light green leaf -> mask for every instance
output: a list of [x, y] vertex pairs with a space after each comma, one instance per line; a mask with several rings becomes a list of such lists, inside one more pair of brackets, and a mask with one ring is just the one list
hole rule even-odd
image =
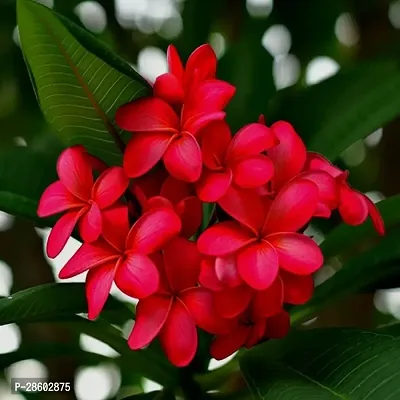
[[342, 266], [333, 276], [317, 287], [311, 300], [307, 303], [303, 305], [295, 307], [291, 310], [292, 322], [299, 322], [311, 317], [325, 306], [353, 293], [357, 293], [378, 283], [385, 279], [389, 280], [400, 276], [400, 231], [397, 230], [381, 240], [379, 244], [367, 251], [351, 259]]
[[41, 219], [37, 216], [37, 210], [38, 202], [42, 194], [46, 187], [57, 179], [55, 166], [56, 160], [48, 155], [33, 151], [32, 149], [25, 147], [18, 147], [10, 149], [4, 150], [0, 152], [0, 210], [14, 215], [32, 220], [39, 226], [45, 226], [45, 220]]
[[[21, 323], [43, 321], [62, 321], [74, 316], [79, 313], [87, 313], [87, 303], [85, 295], [84, 283], [51, 283], [34, 287], [20, 291], [6, 298], [0, 299], [0, 325], [5, 325], [11, 323]], [[121, 324], [134, 317], [134, 312], [130, 310], [122, 303], [110, 296], [106, 304], [102, 315], [107, 316], [112, 323]]]
[[400, 396], [399, 374], [400, 368], [400, 339], [392, 335], [385, 334], [378, 331], [372, 332], [348, 329], [320, 329], [310, 331], [294, 332], [283, 340], [269, 342], [245, 353], [240, 359], [241, 370], [256, 399], [265, 400], [340, 400], [397, 400]]
[[274, 119], [284, 119], [291, 122], [305, 141], [309, 149], [323, 154], [333, 161], [346, 149], [357, 140], [362, 139], [395, 118], [400, 114], [400, 99], [398, 95], [400, 88], [400, 71], [398, 55], [390, 56], [384, 58], [365, 62], [342, 70], [333, 77], [322, 82], [301, 90], [291, 88], [281, 93], [267, 115]]
[[48, 121], [65, 145], [83, 144], [90, 152], [110, 164], [120, 163], [124, 137], [114, 123], [115, 112], [119, 106], [148, 93], [149, 85], [125, 62], [99, 42], [90, 34], [50, 9], [30, 0], [17, 0], [18, 23], [23, 51], [36, 87], [40, 105]]

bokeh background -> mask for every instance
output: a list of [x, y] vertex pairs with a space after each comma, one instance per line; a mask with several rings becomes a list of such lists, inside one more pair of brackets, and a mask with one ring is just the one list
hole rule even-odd
[[[261, 112], [265, 113], [268, 124], [277, 118], [297, 115], [290, 105], [276, 114], [276, 104], [297, 93], [365, 60], [378, 57], [381, 51], [398, 46], [400, 35], [400, 1], [377, 0], [119, 0], [81, 1], [77, 0], [40, 0], [45, 4], [87, 28], [130, 62], [133, 67], [149, 80], [166, 71], [166, 49], [169, 43], [175, 44], [185, 59], [197, 45], [208, 42], [213, 46], [220, 61], [218, 75], [236, 85], [239, 91], [229, 109], [229, 121], [235, 129], [256, 119]], [[22, 326], [10, 325], [0, 327], [0, 400], [23, 400], [23, 395], [10, 395], [8, 382], [11, 377], [46, 377], [59, 381], [74, 381], [74, 393], [52, 396], [57, 399], [100, 400], [114, 398], [121, 386], [143, 387], [146, 392], [158, 388], [156, 384], [121, 371], [114, 362], [101, 363], [93, 354], [115, 357], [116, 353], [106, 345], [88, 336], [71, 331], [65, 326], [53, 324], [34, 324]], [[12, 146], [35, 146], [42, 148], [61, 149], [42, 116], [33, 93], [20, 48], [14, 0], [0, 0], [0, 150]], [[31, 223], [1, 213], [0, 220], [0, 296], [8, 296], [14, 291], [57, 280], [57, 272], [79, 245], [73, 238], [59, 257], [54, 260], [47, 259], [43, 251], [49, 230], [35, 228]], [[351, 146], [340, 156], [339, 165], [351, 171], [351, 183], [377, 201], [400, 192], [400, 119], [396, 119]], [[400, 279], [371, 292], [348, 299], [340, 306], [326, 312], [310, 323], [317, 325], [343, 325], [364, 326], [387, 321], [400, 316]], [[39, 361], [25, 356], [48, 342], [60, 344], [60, 351], [72, 348], [79, 357], [59, 356]], [[317, 285], [330, 277], [340, 266], [340, 259], [327, 266], [315, 277]], [[324, 238], [324, 226], [310, 228], [310, 232], [318, 242]], [[301, 117], [311, 124], [319, 111], [310, 107]], [[347, 92], [331, 90], [326, 96], [347, 97]], [[124, 301], [132, 302], [114, 288], [113, 293]], [[212, 361], [209, 368], [216, 368], [219, 364]], [[308, 133], [300, 129], [299, 134], [305, 137]], [[362, 96], [363, 90], [360, 86], [358, 95]], [[131, 322], [125, 327], [128, 334]], [[81, 275], [76, 281], [85, 281]], [[9, 364], [17, 358], [20, 362]]]

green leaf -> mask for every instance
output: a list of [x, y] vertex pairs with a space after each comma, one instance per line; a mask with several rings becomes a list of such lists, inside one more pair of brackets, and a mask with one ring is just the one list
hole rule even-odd
[[[378, 236], [372, 225], [371, 221], [369, 219], [365, 223], [356, 227], [349, 226], [343, 223], [331, 231], [320, 246], [326, 260], [348, 249], [354, 248], [355, 245], [362, 241], [373, 239], [378, 239]], [[376, 204], [385, 222], [386, 229], [389, 230], [393, 227], [397, 226], [400, 222], [400, 215], [399, 211], [400, 207], [400, 196], [398, 195], [381, 201]]]
[[[11, 323], [21, 323], [43, 321], [62, 321], [79, 313], [87, 313], [87, 303], [85, 295], [85, 288], [83, 283], [51, 283], [30, 288], [16, 293], [6, 298], [0, 299], [0, 325], [5, 325]], [[134, 317], [133, 311], [131, 311], [122, 303], [110, 296], [105, 306], [104, 312], [103, 316], [108, 316], [110, 321], [115, 324], [121, 324]]]
[[45, 226], [45, 221], [37, 216], [37, 208], [38, 202], [45, 188], [57, 179], [55, 166], [56, 160], [48, 155], [38, 152], [26, 147], [17, 147], [10, 149], [4, 150], [0, 152], [0, 210], [14, 215], [32, 220], [38, 225]]
[[302, 321], [312, 316], [328, 304], [336, 301], [351, 294], [359, 292], [377, 282], [387, 279], [391, 279], [400, 275], [400, 237], [400, 231], [396, 231], [383, 238], [379, 244], [371, 249], [351, 259], [346, 263], [333, 276], [317, 287], [311, 300], [305, 304], [291, 309], [292, 323]]
[[137, 394], [132, 396], [126, 397], [125, 397], [121, 400], [175, 400], [175, 396], [172, 393], [164, 391], [151, 391], [153, 392]]
[[85, 333], [107, 344], [116, 351], [123, 357], [122, 361], [127, 368], [131, 368], [131, 371], [140, 373], [145, 377], [158, 383], [165, 386], [176, 384], [178, 378], [177, 369], [170, 364], [162, 354], [150, 347], [140, 351], [133, 351], [128, 347], [126, 339], [123, 338], [121, 330], [109, 324], [101, 318], [95, 321], [90, 321], [77, 316], [66, 322], [66, 325], [81, 333]]
[[17, 0], [18, 23], [23, 51], [32, 75], [41, 107], [48, 121], [65, 145], [83, 144], [90, 152], [110, 164], [120, 163], [124, 136], [121, 139], [121, 131], [113, 124], [116, 109], [123, 104], [149, 93], [149, 85], [126, 63], [97, 40], [94, 36], [55, 12], [31, 0]]
[[272, 107], [269, 114], [275, 119], [284, 119], [290, 121], [308, 145], [309, 150], [320, 152], [333, 161], [347, 148], [356, 141], [365, 137], [395, 118], [400, 114], [400, 100], [398, 94], [400, 87], [400, 67], [398, 57], [388, 57], [359, 64], [352, 68], [344, 69], [331, 78], [302, 90], [290, 88], [286, 90]]
[[310, 331], [294, 332], [283, 340], [269, 342], [246, 353], [240, 358], [241, 369], [249, 386], [253, 393], [255, 399], [282, 400], [308, 400], [312, 399], [325, 400], [335, 400], [339, 399], [348, 400], [394, 400], [399, 398], [400, 392], [399, 382], [400, 358], [400, 339], [392, 335], [385, 334], [378, 331], [372, 332], [348, 329], [320, 329]]

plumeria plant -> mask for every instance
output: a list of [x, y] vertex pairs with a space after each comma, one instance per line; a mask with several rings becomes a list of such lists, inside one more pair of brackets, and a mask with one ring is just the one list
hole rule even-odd
[[[305, 399], [398, 399], [392, 386], [386, 386], [398, 369], [398, 350], [390, 352], [396, 341], [395, 333], [341, 329], [314, 329], [298, 324], [309, 320], [340, 292], [348, 269], [364, 262], [374, 264], [374, 254], [368, 248], [335, 275], [314, 291], [314, 274], [336, 255], [333, 246], [353, 246], [366, 231], [373, 243], [384, 243], [385, 225], [379, 210], [372, 200], [349, 184], [349, 172], [340, 168], [314, 148], [308, 149], [291, 121], [271, 121], [259, 109], [260, 117], [237, 129], [229, 125], [229, 105], [238, 90], [233, 84], [218, 78], [216, 53], [208, 43], [197, 47], [184, 64], [173, 44], [167, 48], [168, 71], [149, 83], [88, 33], [55, 12], [29, 0], [17, 0], [22, 49], [43, 114], [64, 144], [54, 168], [59, 178], [39, 184], [43, 190], [34, 204], [39, 223], [52, 228], [46, 244], [47, 257], [58, 258], [71, 236], [82, 242], [77, 251], [70, 255], [58, 274], [61, 280], [85, 274], [85, 284], [56, 283], [50, 302], [68, 302], [60, 308], [63, 317], [77, 318], [76, 327], [106, 342], [121, 354], [121, 365], [163, 385], [164, 389], [150, 397], [132, 393], [130, 399]], [[0, 311], [23, 301], [34, 302], [35, 291], [19, 293], [0, 304]], [[311, 227], [323, 222], [334, 228], [322, 245], [312, 236]], [[109, 296], [114, 283], [119, 291], [137, 302], [135, 310]], [[238, 355], [218, 370], [208, 371], [209, 359], [223, 360], [239, 351]], [[54, 311], [39, 311], [25, 320], [46, 319], [46, 314], [57, 315], [57, 306]], [[372, 387], [368, 386], [378, 368], [388, 372]], [[135, 321], [125, 336], [122, 328], [129, 318]], [[77, 303], [80, 295], [84, 290], [86, 303]], [[377, 359], [370, 372], [364, 368]]]

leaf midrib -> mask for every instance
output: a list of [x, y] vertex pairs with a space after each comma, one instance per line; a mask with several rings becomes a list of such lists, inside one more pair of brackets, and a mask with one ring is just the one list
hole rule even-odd
[[[56, 35], [54, 34], [52, 29], [44, 18], [36, 14], [35, 14], [38, 20], [40, 21], [47, 31], [50, 37], [51, 37], [74, 74], [83, 91], [84, 91], [93, 108], [98, 116], [103, 122], [108, 132], [114, 141], [119, 150], [123, 153], [125, 149], [125, 144], [114, 127], [112, 123], [102, 109], [96, 100], [93, 94], [71, 58], [66, 51], [64, 46], [58, 39]], [[90, 52], [83, 46], [78, 42], [86, 51], [96, 57], [93, 53]]]

